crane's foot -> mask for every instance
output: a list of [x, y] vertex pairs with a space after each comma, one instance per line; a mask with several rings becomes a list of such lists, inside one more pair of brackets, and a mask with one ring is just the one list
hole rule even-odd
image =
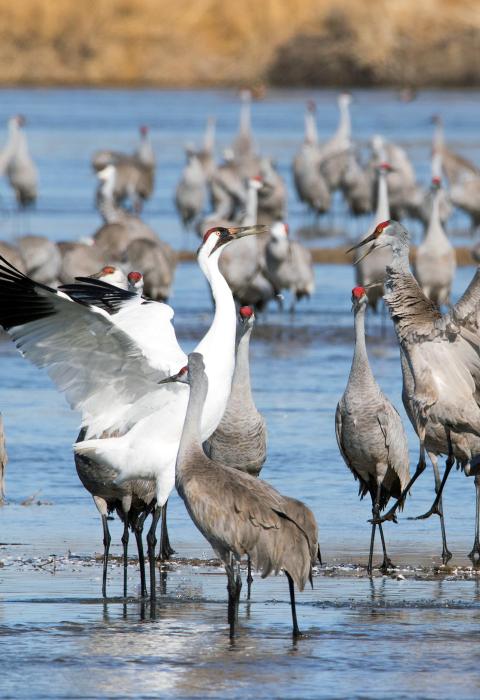
[[421, 515], [413, 517], [409, 517], [408, 520], [413, 520], [426, 519], [430, 518], [434, 514], [439, 516], [440, 518], [441, 516], [441, 512], [438, 506], [439, 505], [434, 505], [425, 513]]
[[379, 569], [382, 573], [387, 573], [388, 570], [391, 570], [397, 568], [390, 559], [389, 557], [384, 557], [384, 559]]
[[396, 506], [388, 511], [383, 516], [379, 516], [371, 519], [367, 522], [378, 525], [382, 524], [383, 522], [390, 521], [399, 524], [396, 515]]
[[480, 568], [480, 543], [478, 539], [476, 538], [472, 549], [468, 556], [472, 563], [475, 568]]
[[449, 548], [444, 547], [442, 553], [442, 561], [445, 566], [453, 556], [451, 552], [447, 549]]

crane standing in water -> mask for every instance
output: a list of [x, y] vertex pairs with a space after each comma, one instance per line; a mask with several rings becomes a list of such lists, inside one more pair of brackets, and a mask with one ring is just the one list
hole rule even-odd
[[[359, 482], [359, 492], [362, 497], [370, 492], [374, 520], [386, 505], [390, 496], [399, 497], [409, 480], [409, 462], [407, 437], [399, 414], [377, 384], [369, 364], [365, 339], [365, 314], [368, 301], [365, 288], [356, 286], [352, 291], [352, 302], [355, 315], [355, 347], [352, 365], [346, 389], [337, 406], [335, 423], [337, 442], [344, 461]], [[384, 557], [381, 570], [386, 570], [393, 565], [388, 557], [381, 523], [379, 527]], [[373, 522], [367, 573], [371, 575], [376, 524]]]
[[249, 555], [254, 567], [262, 571], [262, 577], [284, 570], [288, 578], [294, 637], [300, 634], [296, 616], [294, 582], [301, 591], [309, 579], [312, 583], [312, 567], [318, 555], [318, 539], [316, 521], [310, 510], [302, 503], [295, 501], [296, 515], [292, 514], [291, 499], [287, 499], [265, 482], [237, 469], [233, 469], [207, 457], [203, 451], [200, 425], [208, 387], [202, 355], [198, 353], [190, 353], [189, 364], [178, 373], [176, 380], [190, 385], [190, 395], [176, 462], [175, 476], [176, 487], [194, 523], [224, 563], [228, 580], [228, 616], [230, 636], [234, 637], [241, 586], [239, 563], [241, 556]]

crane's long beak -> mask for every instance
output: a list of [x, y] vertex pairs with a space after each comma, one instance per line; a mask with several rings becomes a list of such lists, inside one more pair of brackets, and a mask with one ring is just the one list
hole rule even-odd
[[187, 373], [184, 368], [176, 374], [167, 377], [157, 382], [159, 384], [164, 384], [177, 382], [184, 383], [188, 383], [187, 378]]
[[255, 226], [241, 227], [232, 227], [225, 230], [220, 236], [210, 255], [220, 247], [233, 240], [239, 239], [246, 236], [266, 233], [269, 231], [269, 227], [265, 225], [253, 225]]
[[363, 240], [346, 251], [348, 253], [359, 248], [372, 241], [373, 241], [372, 245], [366, 250], [367, 251], [354, 262], [357, 264], [367, 256], [375, 249], [376, 245], [375, 246], [376, 238], [375, 233], [372, 233]]

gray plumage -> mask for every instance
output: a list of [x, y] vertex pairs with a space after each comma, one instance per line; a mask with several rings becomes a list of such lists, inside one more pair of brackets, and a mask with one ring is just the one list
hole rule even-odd
[[258, 215], [257, 219], [259, 224], [270, 224], [275, 221], [285, 219], [287, 206], [287, 191], [285, 183], [283, 179], [275, 167], [271, 159], [265, 157], [260, 160], [259, 173], [262, 185], [258, 192]]
[[353, 216], [361, 216], [372, 212], [373, 207], [372, 186], [373, 188], [372, 178], [373, 174], [371, 170], [362, 168], [358, 160], [355, 152], [352, 148], [348, 154], [347, 165], [342, 178], [341, 188], [349, 207], [349, 209]]
[[292, 311], [296, 301], [305, 296], [310, 297], [315, 289], [315, 278], [311, 252], [297, 241], [289, 241], [287, 227], [281, 221], [272, 225], [270, 238], [266, 246], [266, 273], [276, 292], [287, 289], [292, 295]]
[[0, 414], [0, 505], [4, 504], [5, 494], [5, 472], [8, 458], [5, 439], [3, 419], [2, 414]]
[[456, 269], [456, 259], [455, 250], [448, 238], [443, 228], [440, 217], [440, 206], [442, 191], [439, 183], [435, 180], [431, 186], [434, 192], [432, 211], [425, 237], [418, 249], [415, 260], [415, 275], [425, 295], [438, 305], [449, 304], [452, 285]]
[[176, 207], [181, 217], [183, 225], [187, 228], [194, 223], [196, 219], [200, 216], [204, 209], [206, 197], [206, 177], [205, 172], [201, 163], [195, 152], [187, 149], [187, 163], [183, 171], [179, 182], [176, 189], [175, 198]]
[[[337, 442], [343, 459], [359, 483], [359, 492], [362, 497], [370, 492], [372, 501], [374, 519], [386, 505], [391, 496], [399, 498], [409, 479], [409, 462], [407, 437], [399, 414], [381, 390], [374, 377], [368, 359], [365, 340], [365, 312], [368, 301], [364, 288], [357, 287], [353, 290], [352, 299], [355, 312], [355, 347], [352, 365], [346, 389], [337, 406], [335, 422]], [[375, 527], [373, 523], [368, 570], [371, 574]], [[380, 531], [384, 553], [383, 570], [391, 564], [387, 555], [382, 531]]]
[[341, 186], [348, 163], [349, 154], [352, 147], [350, 111], [351, 96], [347, 93], [339, 94], [338, 100], [339, 114], [339, 120], [337, 128], [333, 136], [322, 145], [320, 151], [320, 169], [330, 191], [334, 191]]
[[252, 396], [250, 375], [249, 356], [250, 340], [254, 324], [254, 315], [243, 317], [243, 326], [237, 348], [234, 374], [232, 380], [232, 388], [225, 412], [219, 425], [206, 444], [206, 452], [210, 458], [226, 466], [245, 471], [253, 476], [258, 476], [266, 458], [267, 440], [267, 433], [265, 420], [256, 407]]
[[3, 241], [0, 241], [0, 255], [5, 258], [9, 260], [17, 269], [24, 273], [26, 271], [24, 262], [17, 247]]
[[164, 248], [159, 246], [158, 242], [139, 238], [131, 242], [128, 246], [125, 252], [125, 260], [130, 268], [141, 270], [143, 276], [145, 293], [148, 297], [157, 301], [165, 301], [169, 298], [173, 282], [175, 266], [166, 257]]
[[[356, 281], [356, 285], [368, 288], [368, 299], [370, 307], [376, 312], [383, 295], [383, 285], [387, 267], [391, 261], [391, 251], [386, 247], [374, 251], [367, 257], [360, 257], [356, 254], [354, 258]], [[388, 180], [388, 164], [382, 163], [376, 170], [377, 186], [376, 209], [370, 228], [370, 234], [380, 222], [390, 219]]]
[[[58, 247], [62, 257], [59, 273], [59, 279], [62, 284], [66, 284], [73, 283], [76, 277], [86, 277], [94, 273], [107, 262], [107, 253], [92, 242], [92, 244], [72, 242], [59, 242]], [[10, 260], [12, 259], [5, 256]]]
[[[406, 491], [425, 469], [425, 451], [448, 455], [445, 472], [432, 507], [421, 518], [437, 513], [444, 484], [456, 459], [468, 475], [476, 458], [480, 433], [480, 409], [478, 399], [480, 388], [480, 363], [478, 323], [480, 288], [480, 277], [477, 273], [460, 301], [443, 316], [437, 306], [424, 295], [409, 268], [409, 240], [407, 232], [399, 222], [391, 221], [379, 228], [364, 242], [373, 241], [371, 248], [388, 244], [392, 250], [392, 264], [387, 270], [385, 286], [385, 300], [393, 321], [403, 357], [402, 362], [404, 373], [404, 402], [420, 443], [419, 463]], [[394, 505], [383, 518], [392, 519], [398, 505]], [[480, 559], [480, 547], [475, 548], [470, 554]]]
[[38, 174], [37, 169], [30, 155], [26, 135], [23, 129], [26, 120], [21, 114], [9, 119], [9, 137], [5, 148], [0, 158], [0, 170], [6, 174], [9, 183], [14, 191], [19, 206], [24, 207], [34, 204], [37, 198], [38, 180]]
[[57, 286], [59, 282], [59, 277], [62, 260], [61, 254], [56, 244], [43, 236], [28, 235], [18, 238], [18, 244], [19, 250], [25, 264], [26, 273], [36, 281], [51, 286]]
[[[194, 523], [224, 562], [228, 579], [230, 635], [234, 634], [241, 583], [238, 564], [242, 556], [248, 555], [256, 569], [265, 577], [282, 569], [287, 573], [291, 595], [294, 635], [299, 633], [295, 615], [293, 582], [302, 590], [312, 575], [312, 566], [317, 557], [318, 539], [315, 519], [307, 507], [297, 501], [293, 504], [265, 482], [239, 470], [230, 468], [208, 458], [203, 451], [200, 436], [200, 422], [208, 384], [201, 355], [192, 352], [189, 356], [188, 379], [183, 375], [190, 385], [190, 396], [176, 463], [176, 487]], [[303, 517], [294, 517], [293, 510], [303, 511]]]

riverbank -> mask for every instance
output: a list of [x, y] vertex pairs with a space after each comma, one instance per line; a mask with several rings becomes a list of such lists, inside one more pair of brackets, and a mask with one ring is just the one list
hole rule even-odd
[[54, 3], [41, 0], [27, 0], [14, 4], [6, 0], [0, 0], [0, 84], [4, 86], [89, 86], [226, 87], [275, 85], [288, 86], [343, 87], [348, 86], [443, 87], [476, 86], [480, 84], [480, 64], [474, 59], [480, 48], [480, 17], [476, 5], [468, 0], [427, 0], [421, 4], [412, 0], [394, 3], [387, 0], [301, 0], [245, 0], [240, 5], [232, 0], [178, 0], [174, 4], [163, 0], [102, 0], [89, 7], [74, 0], [58, 0]]

